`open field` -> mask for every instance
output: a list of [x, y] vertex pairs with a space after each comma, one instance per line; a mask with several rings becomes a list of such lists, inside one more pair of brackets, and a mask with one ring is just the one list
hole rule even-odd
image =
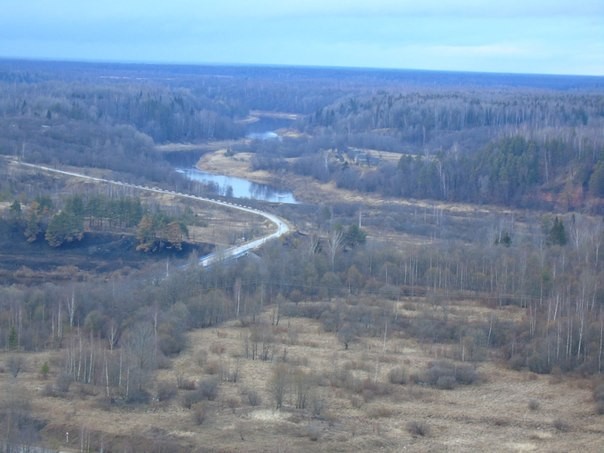
[[[268, 309], [254, 324], [232, 321], [215, 328], [197, 330], [188, 334], [188, 346], [167, 368], [156, 372], [157, 388], [174, 388], [174, 394], [144, 406], [122, 406], [105, 403], [103, 388], [73, 383], [68, 394], [49, 396], [47, 388], [56, 379], [62, 366], [59, 352], [21, 354], [26, 364], [15, 380], [9, 376], [7, 362], [9, 354], [2, 353], [0, 360], [4, 365], [0, 378], [5, 389], [14, 386], [25, 389], [32, 398], [32, 412], [48, 421], [43, 433], [53, 447], [75, 452], [82, 445], [97, 445], [102, 441], [107, 449], [137, 449], [136, 442], [154, 442], [175, 450], [204, 451], [403, 451], [600, 451], [604, 427], [594, 411], [589, 381], [578, 378], [559, 378], [509, 370], [494, 361], [463, 364], [476, 369], [480, 378], [474, 384], [446, 390], [413, 383], [413, 375], [420, 375], [429, 363], [450, 357], [450, 345], [422, 344], [399, 333], [383, 338], [362, 337], [346, 350], [333, 333], [325, 332], [319, 321], [281, 316], [278, 325], [271, 321], [275, 313]], [[188, 408], [185, 403], [196, 391], [212, 382], [216, 383], [215, 393]], [[276, 375], [284, 378], [282, 408], [276, 409]], [[389, 376], [393, 369], [403, 369], [409, 380], [404, 384], [393, 383]], [[425, 302], [421, 297], [400, 301], [408, 308], [419, 309]], [[253, 345], [270, 355], [270, 360], [252, 359]], [[45, 380], [38, 371], [44, 362], [50, 363], [50, 375]], [[462, 302], [458, 310], [469, 310]], [[263, 333], [262, 339], [256, 336], [259, 328]], [[69, 442], [65, 440], [65, 431], [70, 433]]]

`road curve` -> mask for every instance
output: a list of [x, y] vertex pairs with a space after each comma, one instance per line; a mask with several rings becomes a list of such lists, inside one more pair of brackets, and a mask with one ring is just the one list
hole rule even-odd
[[275, 225], [277, 229], [272, 233], [266, 236], [204, 256], [199, 261], [200, 265], [205, 267], [215, 262], [225, 259], [235, 258], [243, 255], [262, 246], [272, 240], [280, 237], [290, 232], [290, 229], [286, 221], [277, 216], [267, 212], [229, 202], [182, 193], [155, 187], [149, 187], [103, 178], [91, 176], [75, 172], [56, 169], [45, 166], [28, 163], [8, 158], [13, 163], [39, 170], [105, 183], [157, 193], [167, 194], [209, 203], [261, 216]]

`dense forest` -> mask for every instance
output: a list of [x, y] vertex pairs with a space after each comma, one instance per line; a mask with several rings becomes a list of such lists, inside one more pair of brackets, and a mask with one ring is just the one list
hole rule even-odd
[[[255, 167], [270, 169], [287, 166], [286, 157], [298, 157], [288, 168], [295, 173], [312, 176], [322, 181], [334, 180], [339, 187], [367, 192], [376, 192], [388, 197], [408, 197], [526, 207], [573, 209], [588, 206], [598, 212], [602, 209], [600, 202], [604, 185], [602, 168], [604, 143], [600, 132], [604, 122], [604, 99], [601, 94], [583, 93], [531, 92], [511, 93], [502, 88], [495, 91], [485, 90], [478, 98], [475, 92], [450, 92], [442, 93], [418, 92], [407, 94], [384, 93], [366, 98], [350, 97], [323, 108], [306, 118], [301, 126], [311, 138], [284, 141], [280, 143], [258, 145]], [[368, 150], [387, 151], [400, 154], [398, 164], [366, 156]]]
[[[152, 149], [156, 143], [186, 143], [242, 138], [245, 134], [245, 120], [252, 110], [284, 111], [303, 115], [296, 125], [304, 135], [270, 143], [263, 141], [231, 148], [256, 152], [255, 168], [288, 170], [324, 181], [333, 180], [341, 187], [393, 197], [407, 197], [552, 209], [590, 209], [600, 213], [604, 185], [603, 148], [604, 99], [600, 78], [579, 77], [511, 76], [382, 71], [275, 68], [173, 67], [171, 72], [162, 66], [60, 64], [4, 61], [0, 67], [1, 104], [0, 109], [0, 153], [16, 155], [30, 161], [106, 168], [173, 184], [179, 179]], [[390, 152], [401, 155], [398, 164], [378, 158], [364, 159], [367, 150]]]

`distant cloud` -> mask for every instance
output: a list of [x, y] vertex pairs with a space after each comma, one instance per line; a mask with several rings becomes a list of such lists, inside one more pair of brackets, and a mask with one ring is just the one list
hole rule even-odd
[[499, 43], [499, 44], [462, 45], [449, 45], [433, 46], [426, 49], [432, 54], [449, 57], [484, 57], [495, 58], [503, 56], [508, 57], [519, 56], [526, 57], [534, 54], [535, 50], [533, 46], [512, 44]]
[[[267, 0], [248, 1], [244, 0], [224, 0], [209, 7], [210, 14], [225, 12], [236, 15], [241, 14], [256, 16], [295, 15], [381, 15], [385, 16], [398, 15], [478, 16], [484, 17], [521, 16], [584, 15], [602, 14], [604, 10], [604, 2], [600, 0], [582, 0], [578, 1], [560, 0], [538, 1], [522, 0], [509, 0], [498, 2], [491, 2], [483, 0], [371, 0], [349, 0], [345, 1], [333, 0], [306, 0], [298, 2]], [[172, 3], [180, 3], [176, 0]]]
[[240, 63], [325, 65], [483, 71], [594, 74], [604, 75], [604, 0], [509, 0], [498, 2], [479, 0], [311, 0], [298, 1], [278, 0], [220, 0], [214, 1], [184, 0], [127, 0], [103, 2], [87, 2], [80, 0], [8, 0], [3, 3], [0, 15], [0, 56], [12, 57], [204, 63]]

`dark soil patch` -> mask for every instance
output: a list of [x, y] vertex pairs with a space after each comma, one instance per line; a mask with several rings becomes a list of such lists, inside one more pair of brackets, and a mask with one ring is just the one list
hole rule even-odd
[[57, 248], [50, 247], [42, 238], [30, 244], [26, 241], [21, 231], [0, 220], [0, 279], [6, 283], [34, 281], [45, 281], [77, 278], [78, 274], [97, 274], [107, 274], [119, 271], [128, 272], [129, 270], [140, 269], [152, 263], [169, 259], [175, 262], [186, 260], [193, 251], [200, 256], [210, 253], [213, 248], [210, 244], [199, 245], [184, 243], [181, 251], [174, 249], [166, 249], [153, 253], [143, 253], [136, 250], [136, 239], [130, 235], [106, 232], [100, 233], [86, 233], [81, 241], [70, 243]]

